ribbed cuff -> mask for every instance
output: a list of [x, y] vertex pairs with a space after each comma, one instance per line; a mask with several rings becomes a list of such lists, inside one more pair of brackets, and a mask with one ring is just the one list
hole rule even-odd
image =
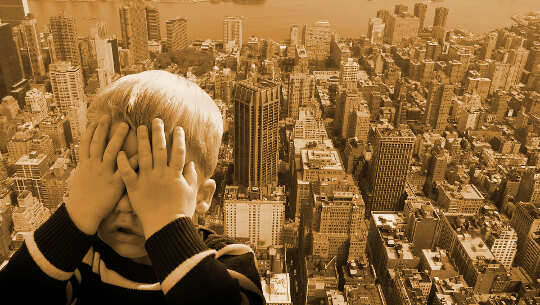
[[172, 271], [186, 260], [198, 253], [209, 249], [199, 235], [194, 225], [189, 217], [181, 217], [171, 222], [150, 237], [146, 242], [145, 246], [152, 263], [153, 268], [159, 281], [163, 281]]
[[34, 232], [34, 239], [36, 244], [41, 252], [49, 262], [58, 268], [67, 272], [73, 272], [81, 262], [84, 256], [88, 251], [91, 245], [93, 236], [87, 235], [78, 229], [69, 216], [64, 204], [49, 218], [49, 219]]

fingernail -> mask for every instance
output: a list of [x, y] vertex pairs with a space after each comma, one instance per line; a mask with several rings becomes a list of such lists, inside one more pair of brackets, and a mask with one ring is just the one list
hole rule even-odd
[[144, 134], [147, 132], [147, 129], [145, 125], [140, 125], [137, 129], [137, 133]]
[[119, 127], [122, 129], [129, 129], [129, 124], [125, 123], [127, 122], [124, 122], [120, 123]]

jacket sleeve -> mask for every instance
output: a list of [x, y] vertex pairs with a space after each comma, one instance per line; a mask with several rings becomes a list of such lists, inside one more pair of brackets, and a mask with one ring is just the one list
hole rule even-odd
[[91, 246], [92, 237], [80, 231], [71, 220], [63, 204], [50, 218], [35, 231], [24, 234], [24, 244], [13, 256], [5, 268], [0, 273], [0, 284], [8, 286], [5, 292], [12, 294], [18, 300], [22, 300], [24, 304], [29, 299], [42, 300], [46, 296], [47, 300], [55, 304], [64, 304], [68, 301], [66, 297], [66, 287], [74, 272]]
[[246, 253], [238, 255], [234, 259], [228, 258], [226, 263], [220, 261], [218, 251], [208, 248], [189, 217], [182, 217], [170, 223], [154, 234], [148, 239], [145, 245], [155, 272], [160, 282], [163, 291], [169, 304], [248, 304], [252, 305], [259, 304], [264, 304], [264, 298], [260, 289], [261, 285], [254, 258], [253, 253]]

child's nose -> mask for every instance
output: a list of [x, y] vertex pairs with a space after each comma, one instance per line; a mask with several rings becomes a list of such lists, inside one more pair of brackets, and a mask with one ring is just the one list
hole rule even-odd
[[121, 198], [115, 207], [114, 211], [117, 213], [133, 213], [133, 210], [129, 201], [129, 199], [127, 193], [125, 193]]

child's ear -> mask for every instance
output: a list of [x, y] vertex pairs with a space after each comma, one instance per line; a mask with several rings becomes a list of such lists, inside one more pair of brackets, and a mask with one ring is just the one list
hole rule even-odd
[[202, 183], [199, 187], [197, 196], [196, 211], [199, 214], [203, 214], [207, 212], [210, 207], [212, 202], [212, 198], [215, 192], [216, 188], [216, 182], [212, 179], [208, 179]]

